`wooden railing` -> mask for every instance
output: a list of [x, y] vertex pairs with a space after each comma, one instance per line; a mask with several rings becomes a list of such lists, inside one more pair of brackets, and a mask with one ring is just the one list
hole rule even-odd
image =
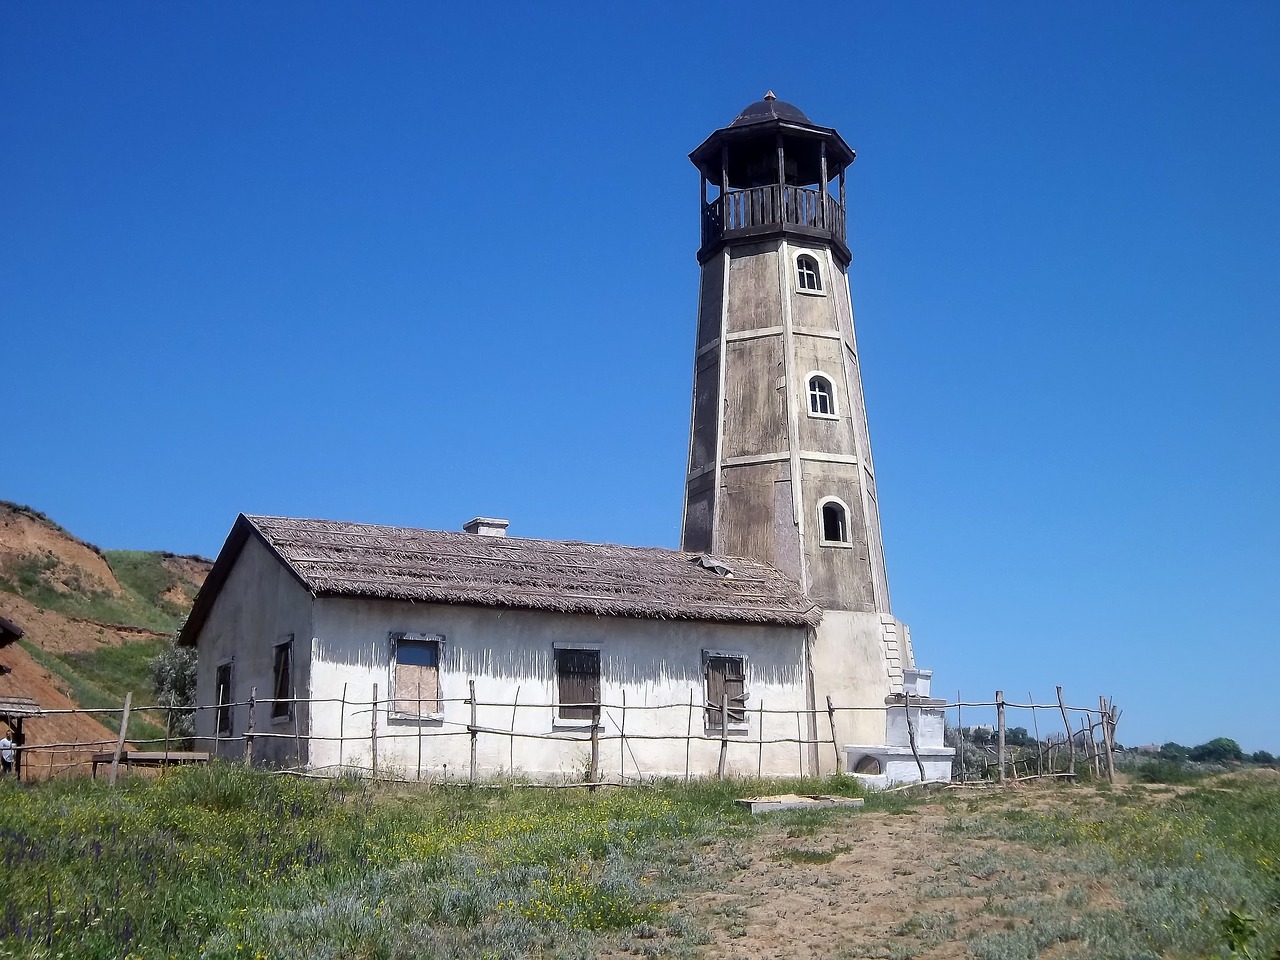
[[777, 184], [729, 191], [708, 203], [703, 210], [703, 244], [742, 232], [759, 232], [763, 228], [778, 226], [794, 226], [820, 234], [827, 234], [844, 243], [846, 222], [844, 209], [838, 200], [822, 189], [788, 186], [780, 189]]

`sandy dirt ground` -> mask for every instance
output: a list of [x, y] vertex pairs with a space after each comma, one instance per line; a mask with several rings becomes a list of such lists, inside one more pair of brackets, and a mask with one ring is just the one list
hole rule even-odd
[[[1033, 891], [1036, 896], [1061, 897], [1082, 884], [1087, 888], [1091, 906], [1108, 906], [1111, 890], [1095, 880], [1037, 868], [1045, 854], [1002, 841], [980, 838], [946, 829], [954, 814], [939, 804], [926, 804], [901, 813], [853, 812], [811, 833], [778, 828], [746, 845], [737, 842], [710, 851], [698, 870], [707, 877], [707, 890], [673, 906], [697, 918], [710, 932], [710, 941], [697, 954], [708, 960], [825, 960], [829, 958], [881, 958], [906, 956], [938, 960], [973, 956], [965, 941], [973, 935], [1027, 921], [1003, 915], [998, 904]], [[1045, 808], [1055, 803], [1052, 787], [1031, 787], [1009, 793], [1007, 802], [1025, 808]]]

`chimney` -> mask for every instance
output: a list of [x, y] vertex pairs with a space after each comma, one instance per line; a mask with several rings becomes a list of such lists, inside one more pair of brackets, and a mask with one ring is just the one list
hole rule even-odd
[[464, 532], [480, 536], [505, 537], [509, 521], [505, 519], [484, 517], [476, 517], [463, 525]]

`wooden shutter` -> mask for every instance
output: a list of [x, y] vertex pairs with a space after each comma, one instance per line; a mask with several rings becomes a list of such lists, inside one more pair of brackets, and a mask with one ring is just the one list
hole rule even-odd
[[600, 655], [598, 650], [570, 649], [556, 649], [555, 656], [558, 689], [559, 717], [563, 719], [593, 719], [595, 709], [593, 705], [598, 704], [600, 696]]
[[730, 724], [742, 724], [746, 722], [745, 662], [743, 657], [713, 655], [707, 657], [706, 680], [707, 685], [706, 726], [720, 727], [723, 698], [728, 695]]
[[403, 715], [414, 716], [440, 713], [438, 664], [439, 660], [439, 642], [435, 640], [422, 640], [401, 638], [396, 641], [396, 658], [394, 674], [394, 697], [393, 712]]

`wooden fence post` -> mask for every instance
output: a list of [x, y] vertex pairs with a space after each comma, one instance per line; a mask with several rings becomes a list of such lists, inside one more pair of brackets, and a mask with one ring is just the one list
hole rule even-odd
[[1032, 693], [1028, 691], [1028, 700], [1031, 705], [1033, 724], [1037, 745], [1037, 774], [1042, 776], [1044, 772], [1043, 765], [1043, 755], [1036, 711], [1036, 707]]
[[797, 728], [798, 760], [798, 777], [804, 778], [804, 750], [805, 746], [803, 730], [803, 710], [796, 710]]
[[965, 771], [964, 750], [966, 741], [963, 733], [963, 729], [961, 707], [961, 692], [958, 688], [956, 701], [957, 715], [957, 758], [959, 762], [960, 782], [964, 785], [966, 775]]
[[344, 682], [341, 696], [339, 722], [338, 771], [340, 776], [342, 774], [344, 755], [345, 721], [345, 716], [347, 701], [347, 689], [348, 685]]
[[763, 758], [763, 749], [764, 743], [763, 730], [764, 708], [763, 699], [761, 699], [758, 710], [758, 760], [757, 779], [762, 778]]
[[1090, 713], [1085, 713], [1088, 720], [1088, 733], [1092, 754], [1092, 765], [1095, 778], [1101, 778], [1102, 772], [1101, 749], [1097, 741], [1095, 733], [1095, 724]]
[[835, 757], [835, 764], [834, 771], [836, 775], [840, 775], [842, 765], [840, 748], [837, 739], [835, 714], [832, 697], [827, 694], [826, 699], [827, 708], [832, 738], [833, 750]]
[[728, 736], [728, 697], [727, 693], [722, 696], [720, 716], [721, 720], [721, 738], [717, 771], [718, 779], [722, 781], [725, 779], [727, 758]]
[[[221, 725], [221, 718], [224, 704], [223, 697], [223, 691], [219, 689], [217, 695], [217, 705], [215, 708], [214, 740], [213, 749], [213, 758], [216, 759], [218, 755]], [[197, 706], [197, 716], [200, 708]]]
[[627, 750], [625, 735], [626, 703], [626, 691], [624, 687], [621, 693], [620, 739], [620, 765], [619, 772], [620, 782], [625, 782], [625, 755]]
[[521, 688], [518, 684], [516, 689], [513, 701], [511, 728], [511, 735], [509, 738], [509, 757], [508, 774], [514, 776], [514, 747], [518, 710], [518, 701]]
[[589, 791], [594, 792], [599, 781], [600, 759], [600, 744], [599, 740], [600, 724], [600, 706], [598, 702], [593, 705], [592, 712], [590, 736], [590, 764], [588, 772]]
[[694, 695], [694, 688], [691, 687], [690, 692], [689, 709], [688, 728], [686, 740], [686, 755], [685, 782], [688, 783], [690, 779], [690, 758], [691, 744], [693, 737]]
[[[292, 689], [292, 710], [294, 725], [295, 753], [295, 764], [300, 771], [303, 768], [303, 764], [301, 752], [302, 746], [300, 731], [300, 712], [296, 684]], [[375, 700], [376, 698], [376, 686], [375, 688]]]
[[477, 727], [478, 718], [475, 685], [474, 679], [469, 679], [470, 724], [468, 728], [470, 739], [470, 758], [469, 781], [473, 785], [476, 779], [477, 757], [477, 738], [478, 734]]
[[913, 756], [916, 762], [921, 782], [926, 780], [925, 770], [918, 752], [914, 723], [910, 713], [910, 694], [904, 685], [903, 695], [904, 699], [904, 709], [909, 741]]
[[378, 763], [377, 730], [378, 690], [378, 684], [374, 683], [372, 690], [371, 727], [371, 778], [376, 780]]
[[246, 767], [251, 767], [253, 763], [256, 702], [256, 686], [252, 686], [248, 703], [248, 720], [246, 730], [246, 741], [244, 763]]
[[170, 749], [170, 740], [172, 720], [172, 708], [166, 708], [166, 719], [164, 753], [164, 760], [161, 766], [161, 776], [163, 777], [167, 772]]
[[1005, 771], [1006, 749], [1005, 736], [1006, 732], [1005, 723], [1005, 708], [1002, 690], [997, 690], [995, 695], [997, 715], [998, 737], [998, 759], [999, 771], [998, 780], [1002, 785], [1005, 781]]
[[1113, 736], [1110, 729], [1109, 719], [1111, 711], [1105, 696], [1099, 695], [1100, 717], [1102, 725], [1103, 743], [1105, 751], [1106, 764], [1108, 783], [1114, 783], [1115, 774], [1113, 752]]
[[416, 781], [421, 781], [422, 777], [422, 742], [423, 720], [422, 710], [421, 683], [419, 679], [416, 684], [417, 702], [416, 726], [417, 740], [417, 756]]
[[1059, 684], [1056, 688], [1057, 698], [1066, 731], [1068, 750], [1068, 772], [1071, 776], [1075, 776], [1075, 748], [1073, 734], [1064, 700], [1062, 688]]
[[130, 691], [126, 695], [122, 711], [122, 717], [117, 741], [109, 774], [109, 783], [114, 786], [117, 780], [118, 769], [125, 741], [131, 705], [132, 692]]

